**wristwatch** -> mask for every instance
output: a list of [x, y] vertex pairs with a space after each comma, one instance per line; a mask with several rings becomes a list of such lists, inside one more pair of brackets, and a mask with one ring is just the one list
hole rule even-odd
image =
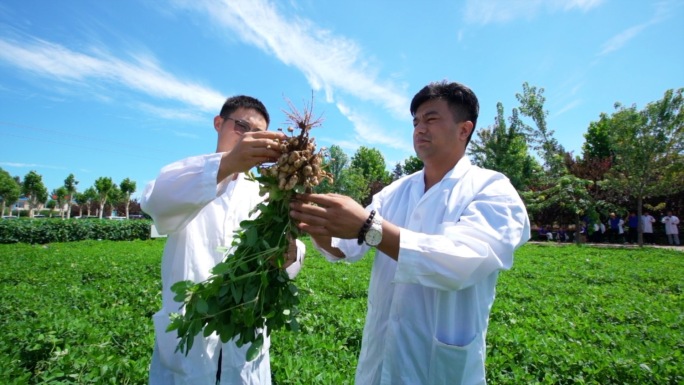
[[372, 220], [370, 227], [367, 231], [364, 239], [366, 244], [372, 247], [375, 247], [381, 243], [382, 239], [383, 232], [382, 227], [382, 219], [379, 215], [375, 215]]

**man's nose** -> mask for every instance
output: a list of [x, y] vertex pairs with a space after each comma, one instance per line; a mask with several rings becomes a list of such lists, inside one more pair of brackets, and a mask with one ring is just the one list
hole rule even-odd
[[419, 133], [425, 133], [426, 129], [426, 125], [419, 121], [415, 123], [414, 128], [414, 132]]

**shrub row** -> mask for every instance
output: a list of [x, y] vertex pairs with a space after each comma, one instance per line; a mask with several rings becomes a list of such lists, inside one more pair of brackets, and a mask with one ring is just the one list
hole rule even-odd
[[65, 220], [44, 218], [42, 219], [26, 219], [0, 220], [0, 244], [22, 243], [33, 244], [45, 244], [59, 242], [67, 242], [87, 240], [114, 240], [119, 241], [140, 239], [141, 240], [150, 239], [151, 220], [127, 220], [85, 219], [71, 219]]

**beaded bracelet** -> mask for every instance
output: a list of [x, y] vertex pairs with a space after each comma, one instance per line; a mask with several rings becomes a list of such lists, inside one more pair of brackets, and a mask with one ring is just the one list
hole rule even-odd
[[376, 213], [375, 210], [371, 210], [370, 215], [361, 228], [358, 235], [358, 244], [361, 245], [365, 240], [365, 236], [367, 232], [370, 228], [371, 224]]

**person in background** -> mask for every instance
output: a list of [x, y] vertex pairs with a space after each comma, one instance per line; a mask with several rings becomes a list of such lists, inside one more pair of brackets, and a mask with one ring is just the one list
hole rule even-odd
[[627, 232], [627, 242], [634, 244], [638, 242], [639, 217], [637, 216], [635, 212], [631, 211], [630, 212], [627, 219], [628, 234]]
[[611, 243], [623, 243], [625, 238], [624, 237], [624, 227], [625, 221], [614, 213], [610, 213], [608, 220], [608, 226], [607, 226], [609, 233], [609, 238]]
[[620, 220], [615, 213], [610, 213], [608, 216], [608, 220], [606, 228], [608, 231], [608, 242], [613, 243], [617, 242], [618, 228]]
[[554, 233], [552, 227], [549, 225], [547, 225], [545, 229], [545, 234], [547, 238], [547, 241], [553, 241], [554, 239]]
[[[265, 340], [263, 349], [257, 358], [249, 362], [245, 361], [248, 344], [238, 348], [233, 340], [223, 344], [215, 333], [205, 338], [201, 334], [196, 336], [192, 347], [187, 355], [175, 349], [178, 342], [175, 331], [166, 333], [170, 314], [178, 312], [180, 304], [175, 301], [171, 286], [178, 281], [190, 280], [196, 282], [205, 281], [210, 275], [210, 269], [223, 260], [224, 254], [217, 248], [232, 245], [234, 231], [239, 229], [240, 222], [250, 218], [250, 211], [265, 198], [259, 196], [259, 183], [245, 179], [244, 173], [258, 164], [276, 159], [280, 156], [276, 140], [286, 138], [283, 133], [266, 131], [269, 124], [269, 114], [260, 100], [247, 96], [234, 96], [226, 100], [219, 115], [214, 118], [213, 125], [217, 135], [216, 152], [187, 158], [164, 167], [157, 178], [146, 186], [141, 199], [142, 210], [151, 216], [159, 233], [168, 234], [162, 258], [162, 309], [153, 316], [155, 343], [150, 367], [149, 384], [157, 385], [271, 384], [271, 374], [268, 349], [270, 342], [264, 329]], [[290, 244], [285, 266], [291, 278], [300, 270], [305, 246], [298, 241]]]
[[560, 242], [567, 242], [568, 240], [567, 232], [566, 231], [565, 227], [561, 226], [557, 234], [557, 241]]
[[597, 243], [600, 242], [600, 235], [601, 237], [600, 228], [600, 219], [598, 222], [594, 222], [592, 225], [591, 233], [589, 237], [589, 241], [593, 243]]
[[419, 91], [412, 100], [410, 110], [413, 117], [413, 141], [416, 154], [424, 163], [423, 170], [395, 181], [374, 196], [370, 205], [365, 208], [349, 197], [335, 194], [302, 194], [291, 205], [293, 219], [300, 221], [299, 228], [310, 234], [316, 245], [330, 261], [357, 261], [372, 248], [376, 249], [368, 292], [368, 309], [355, 383], [361, 385], [397, 384], [424, 385], [485, 384], [485, 338], [499, 273], [512, 267], [514, 251], [530, 238], [530, 222], [524, 205], [515, 189], [504, 175], [472, 165], [465, 152], [475, 127], [479, 109], [477, 97], [469, 88], [459, 83], [440, 82], [430, 84]]
[[541, 241], [547, 241], [548, 239], [547, 232], [547, 228], [543, 226], [540, 226], [538, 229], [538, 240]]
[[679, 218], [673, 214], [672, 210], [668, 210], [666, 216], [661, 219], [661, 222], [665, 225], [665, 229], [666, 235], [668, 239], [668, 243], [671, 245], [675, 245], [680, 246], [679, 234], [678, 230]]
[[646, 210], [642, 216], [642, 229], [643, 239], [644, 243], [653, 245], [655, 242], [653, 230], [653, 223], [655, 223], [655, 218]]

